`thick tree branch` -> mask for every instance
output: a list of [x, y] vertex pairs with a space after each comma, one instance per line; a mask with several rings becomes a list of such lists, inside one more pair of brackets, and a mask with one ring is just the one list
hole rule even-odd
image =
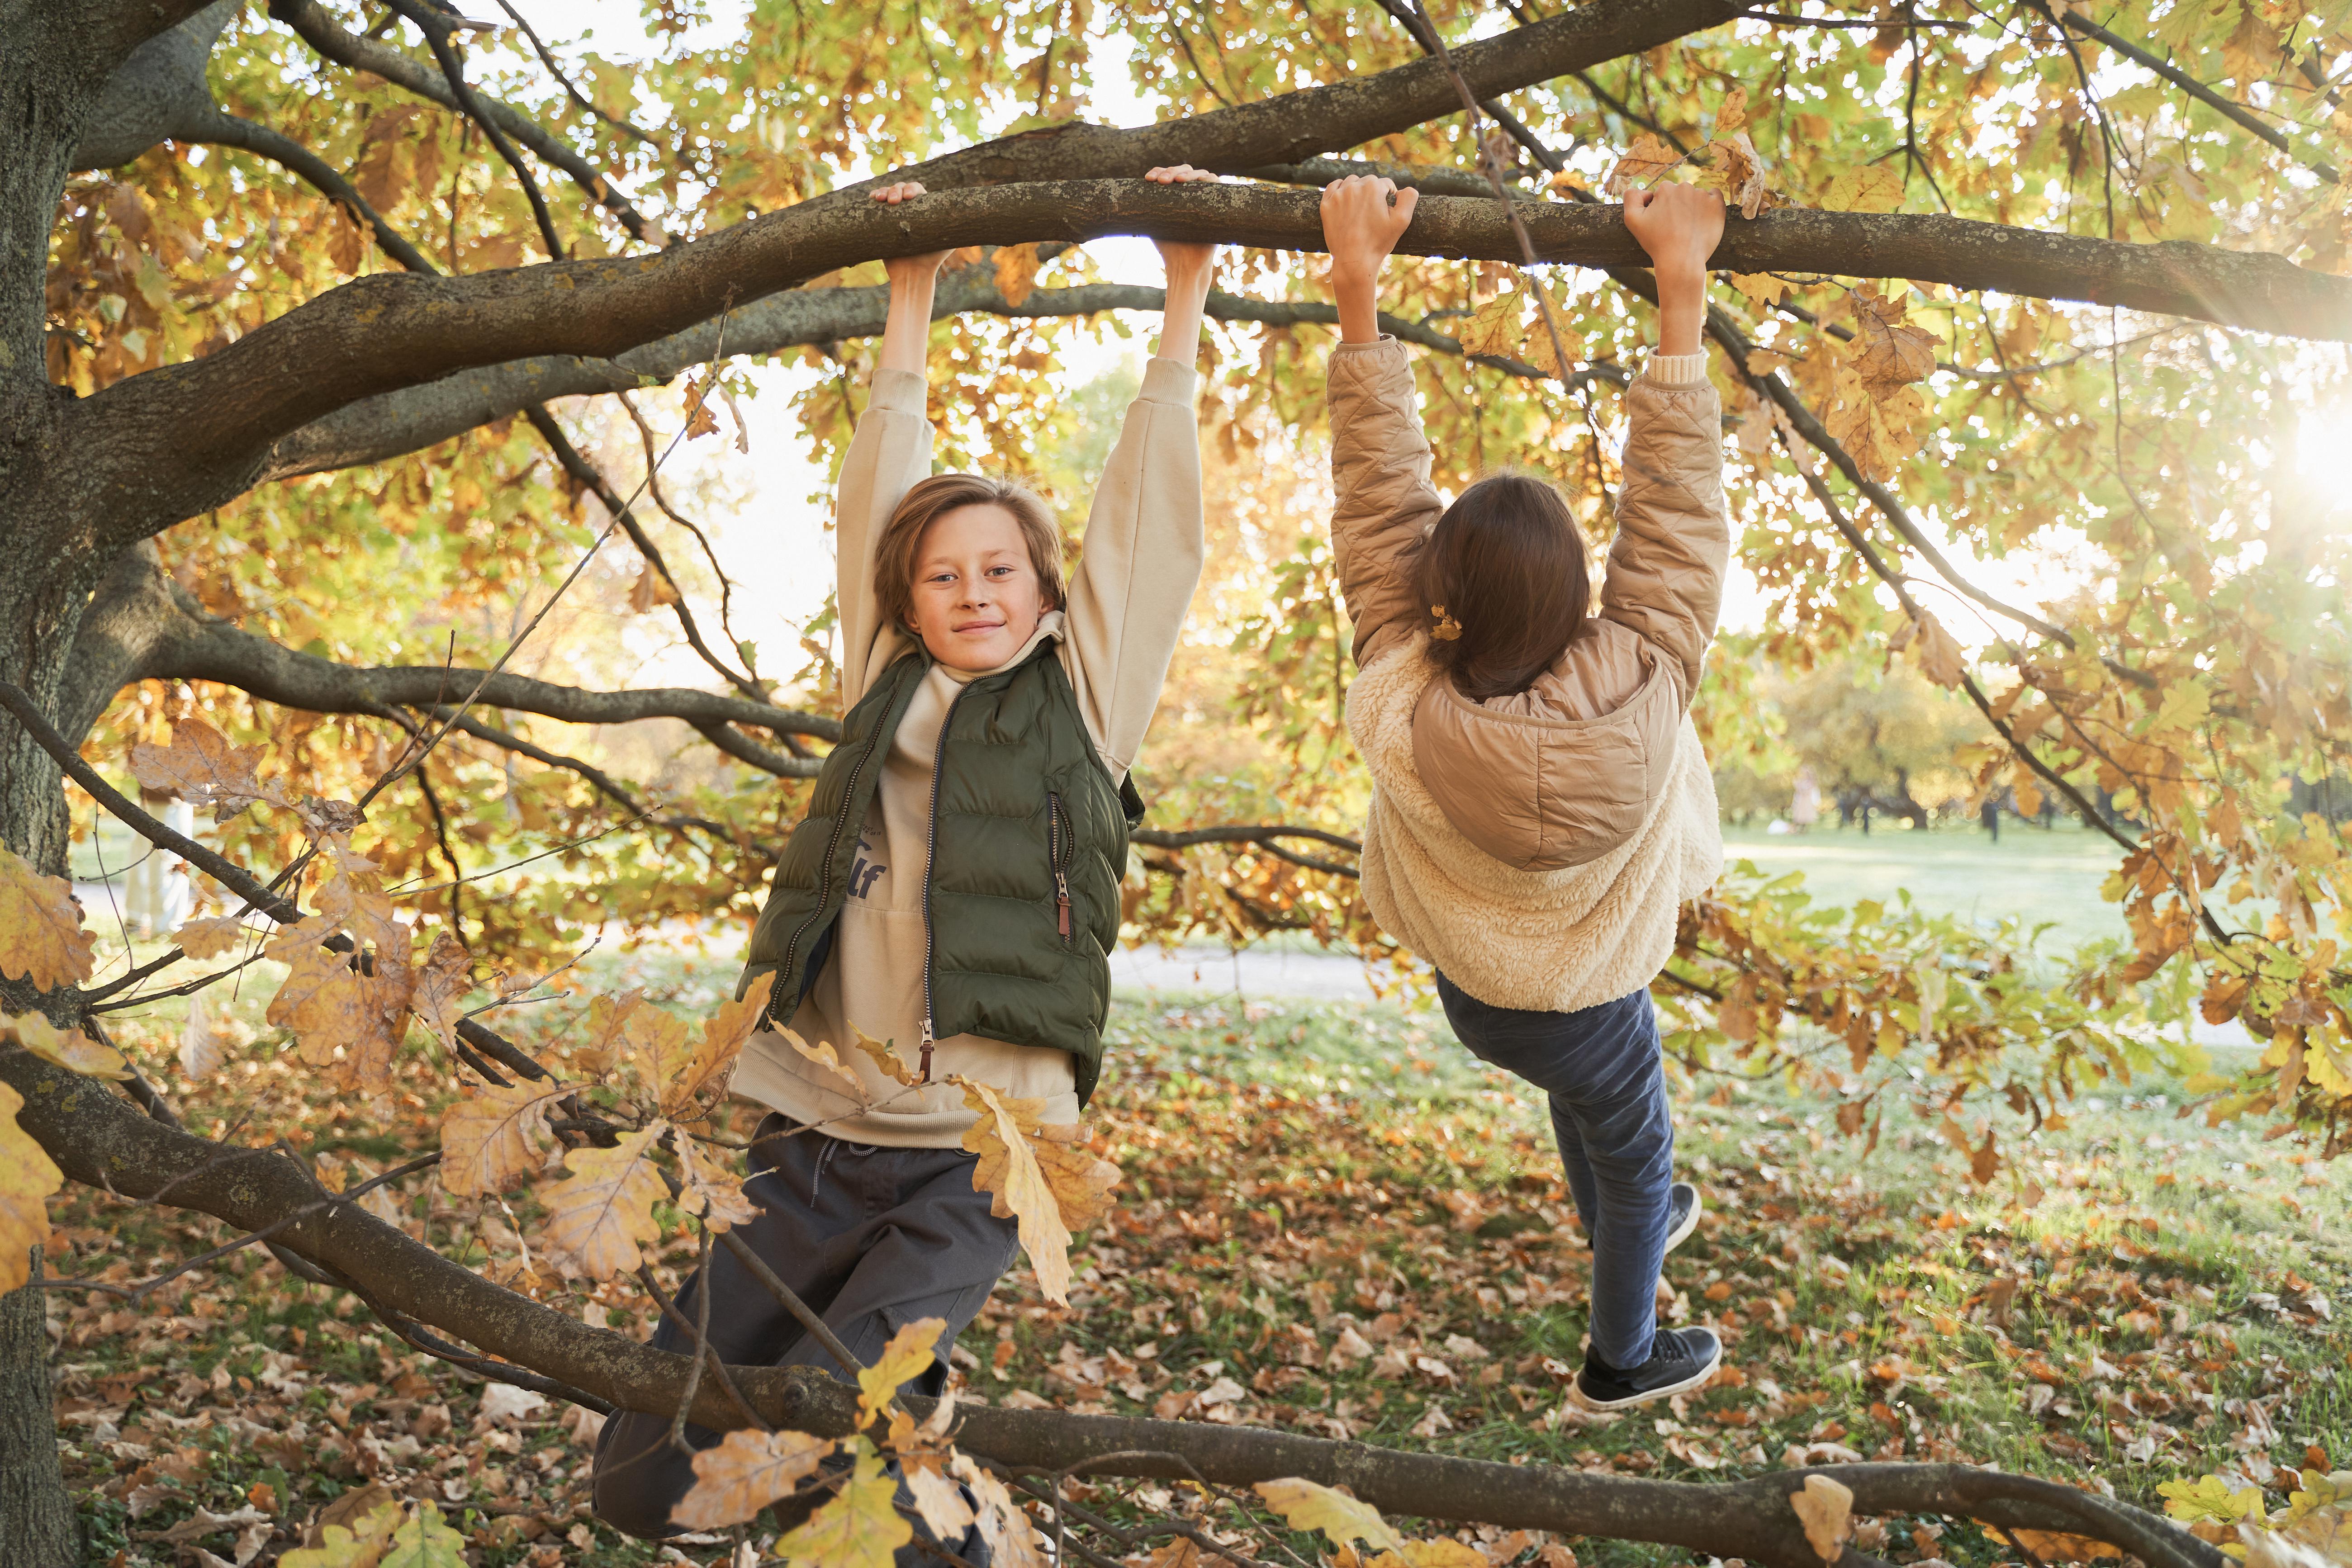
[[[352, 1282], [372, 1302], [616, 1406], [667, 1415], [681, 1408], [692, 1362], [580, 1323], [484, 1279], [347, 1202], [319, 1206], [316, 1184], [279, 1151], [231, 1149], [161, 1126], [100, 1085], [14, 1048], [0, 1054], [0, 1077], [25, 1098], [19, 1121], [72, 1179], [137, 1199], [162, 1199], [252, 1232], [275, 1226], [278, 1246]], [[1790, 1469], [1724, 1485], [1667, 1482], [1415, 1453], [1255, 1428], [969, 1406], [960, 1411], [959, 1446], [1006, 1465], [1238, 1484], [1291, 1475], [1349, 1488], [1359, 1499], [1391, 1514], [1659, 1542], [1782, 1568], [1822, 1568], [1789, 1503], [1808, 1472]], [[1939, 1465], [1849, 1465], [1834, 1470], [1862, 1516], [1927, 1511], [2014, 1527], [2064, 1531], [2112, 1542], [2157, 1568], [2225, 1568], [2219, 1550], [2132, 1506], [2029, 1477]], [[833, 1437], [856, 1424], [856, 1389], [807, 1368], [730, 1367], [728, 1378], [769, 1424]], [[722, 1431], [747, 1425], [724, 1389], [705, 1382], [688, 1408], [689, 1419]], [[908, 1395], [904, 1402], [919, 1419], [931, 1403]], [[1866, 1561], [1850, 1553], [1830, 1568], [1858, 1568]]]
[[[313, 0], [270, 0], [269, 15], [291, 28], [324, 58], [355, 70], [368, 71], [456, 112], [466, 111], [443, 72], [385, 43], [348, 34]], [[559, 138], [506, 103], [477, 94], [484, 119], [542, 160], [563, 172], [595, 204], [613, 213], [636, 239], [656, 247], [667, 242], [662, 228], [637, 210], [611, 178]]]
[[[279, 706], [331, 713], [371, 713], [385, 704], [426, 709], [460, 696], [482, 678], [480, 669], [444, 666], [354, 667], [290, 649], [205, 614], [173, 593], [175, 622], [156, 637], [131, 679], [203, 679], [229, 685]], [[741, 723], [782, 735], [804, 735], [829, 742], [838, 739], [839, 721], [723, 694], [674, 687], [598, 691], [501, 672], [491, 678], [479, 697], [484, 705], [578, 723], [603, 724], [668, 718], [693, 722]]]
[[[125, 379], [76, 406], [68, 416], [95, 434], [110, 426], [169, 424], [178, 465], [200, 495], [207, 476], [241, 488], [259, 470], [270, 445], [327, 410], [475, 366], [554, 353], [610, 359], [835, 266], [931, 248], [1129, 234], [1312, 250], [1321, 247], [1320, 218], [1312, 195], [1254, 186], [1165, 186], [1139, 181], [1088, 181], [941, 193], [904, 207], [793, 207], [654, 257], [579, 261], [453, 279], [387, 274], [353, 280], [203, 359]], [[2077, 299], [2315, 338], [2352, 338], [2352, 281], [2303, 269], [2279, 257], [2178, 242], [2138, 246], [1939, 216], [1785, 210], [1730, 223], [1712, 265], [1722, 269], [1899, 277], [2037, 297]], [[1644, 258], [1613, 205], [1520, 205], [1540, 259], [1599, 267], [1640, 266]], [[1516, 260], [1519, 249], [1498, 202], [1428, 196], [1398, 248], [1411, 254]], [[153, 450], [141, 452], [138, 484], [117, 478], [122, 528], [150, 531], [183, 514], [192, 494], [157, 517]]]

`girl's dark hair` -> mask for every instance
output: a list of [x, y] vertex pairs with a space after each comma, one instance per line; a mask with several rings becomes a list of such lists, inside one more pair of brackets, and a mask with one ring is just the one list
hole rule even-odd
[[1501, 473], [1473, 484], [1444, 512], [1423, 547], [1420, 567], [1421, 594], [1432, 629], [1431, 655], [1465, 698], [1483, 700], [1523, 691], [1557, 659], [1585, 625], [1591, 594], [1585, 542], [1563, 499], [1549, 482], [1523, 475]]

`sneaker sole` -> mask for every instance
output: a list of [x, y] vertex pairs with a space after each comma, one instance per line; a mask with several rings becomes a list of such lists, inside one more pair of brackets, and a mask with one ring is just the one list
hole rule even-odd
[[1569, 1394], [1570, 1401], [1583, 1410], [1595, 1413], [1616, 1412], [1664, 1399], [1705, 1386], [1722, 1364], [1723, 1350], [1720, 1337], [1716, 1336], [1714, 1353], [1700, 1370], [1683, 1381], [1622, 1399], [1608, 1401], [1595, 1399], [1586, 1393], [1580, 1370], [1570, 1384]]
[[1692, 1184], [1675, 1184], [1678, 1185], [1690, 1185], [1693, 1193], [1693, 1204], [1683, 1222], [1666, 1237], [1664, 1250], [1671, 1252], [1696, 1232], [1704, 1206], [1703, 1194]]

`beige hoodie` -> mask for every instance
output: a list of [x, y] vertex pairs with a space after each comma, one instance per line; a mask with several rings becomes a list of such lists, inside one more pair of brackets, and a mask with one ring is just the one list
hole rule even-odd
[[[1044, 1100], [1046, 1121], [1077, 1121], [1073, 1063], [1066, 1052], [961, 1035], [935, 1042], [932, 1084], [901, 1089], [851, 1047], [851, 1026], [899, 1045], [909, 1060], [921, 1031], [925, 937], [922, 896], [929, 839], [932, 769], [940, 729], [961, 684], [980, 678], [934, 665], [910, 702], [894, 736], [859, 842], [831, 955], [791, 1025], [806, 1040], [835, 1043], [864, 1085], [867, 1109], [773, 1032], [753, 1037], [733, 1081], [734, 1091], [847, 1141], [896, 1147], [956, 1147], [973, 1119], [948, 1076], [965, 1075], [1026, 1099]], [[1204, 557], [1194, 370], [1172, 360], [1152, 358], [1094, 498], [1066, 611], [1049, 613], [1007, 668], [1050, 638], [1071, 681], [1090, 737], [1116, 781], [1128, 773], [1155, 709]], [[910, 644], [899, 628], [881, 623], [873, 577], [873, 543], [908, 489], [929, 473], [933, 432], [925, 416], [926, 381], [911, 372], [878, 371], [838, 482], [836, 528], [844, 709], [855, 704]]]

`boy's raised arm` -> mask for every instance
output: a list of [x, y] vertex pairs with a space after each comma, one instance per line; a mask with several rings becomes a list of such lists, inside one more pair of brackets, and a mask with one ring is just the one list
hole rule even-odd
[[[1167, 279], [1160, 340], [1095, 493], [1066, 613], [1081, 713], [1113, 773], [1122, 777], [1132, 764], [1160, 697], [1204, 559], [1202, 483], [1195, 403], [1195, 356], [1215, 258], [1213, 245], [1160, 242]], [[1215, 175], [1181, 165], [1151, 170], [1147, 177], [1166, 184], [1214, 181]]]
[[1354, 653], [1360, 666], [1412, 629], [1430, 624], [1417, 588], [1419, 552], [1444, 505], [1429, 480], [1432, 455], [1420, 422], [1412, 370], [1402, 345], [1380, 333], [1376, 299], [1381, 268], [1412, 217], [1418, 192], [1398, 191], [1390, 180], [1351, 175], [1326, 188], [1320, 206], [1342, 339], [1329, 356], [1328, 400], [1333, 450], [1333, 542], [1342, 593], [1355, 626]]
[[[878, 618], [871, 553], [877, 535], [908, 490], [929, 473], [933, 434], [926, 415], [928, 338], [937, 275], [946, 252], [890, 259], [886, 265], [890, 291], [887, 319], [866, 407], [859, 418], [836, 488], [837, 616], [843, 651], [841, 667], [845, 705], [855, 703], [903, 644]], [[874, 199], [894, 205], [923, 195], [921, 184], [905, 181], [877, 191]]]

